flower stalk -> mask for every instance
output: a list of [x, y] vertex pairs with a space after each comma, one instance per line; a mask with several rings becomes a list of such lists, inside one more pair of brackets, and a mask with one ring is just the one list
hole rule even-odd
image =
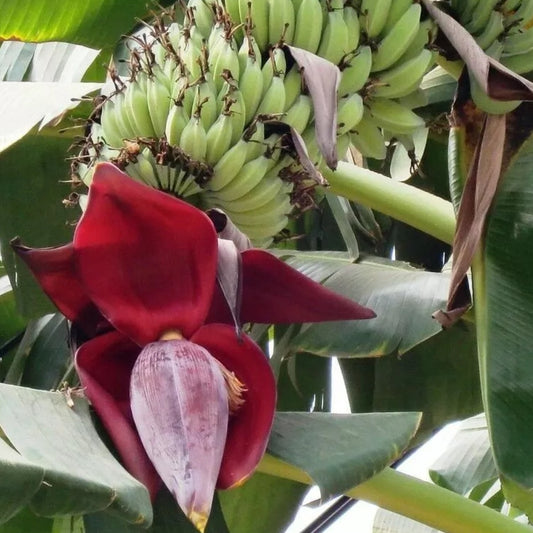
[[455, 231], [455, 217], [453, 208], [451, 203], [437, 196], [407, 184], [395, 181], [377, 172], [345, 162], [339, 162], [335, 171], [325, 168], [320, 169], [329, 183], [330, 192], [360, 203], [412, 226], [449, 244], [453, 242]]
[[[386, 468], [378, 474], [345, 493], [349, 497], [366, 501], [425, 524], [446, 533], [527, 533], [531, 533], [533, 529], [479, 503], [434, 484], [413, 477], [390, 468]], [[308, 484], [313, 484], [312, 479], [303, 471], [270, 455], [265, 455], [258, 468], [260, 472]]]

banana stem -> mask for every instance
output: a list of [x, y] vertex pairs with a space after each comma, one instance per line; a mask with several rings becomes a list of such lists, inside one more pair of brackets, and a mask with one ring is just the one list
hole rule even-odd
[[333, 193], [363, 204], [384, 214], [408, 224], [449, 244], [453, 242], [455, 230], [455, 217], [453, 208], [451, 203], [439, 197], [407, 184], [395, 181], [374, 171], [345, 162], [339, 162], [336, 170], [321, 169], [324, 176], [330, 184], [329, 190]]
[[[345, 493], [349, 497], [366, 501], [425, 524], [446, 533], [527, 533], [532, 533], [533, 529], [483, 505], [438, 486], [415, 478], [387, 467], [375, 476]], [[314, 483], [303, 470], [266, 454], [259, 466], [260, 472], [308, 484]]]

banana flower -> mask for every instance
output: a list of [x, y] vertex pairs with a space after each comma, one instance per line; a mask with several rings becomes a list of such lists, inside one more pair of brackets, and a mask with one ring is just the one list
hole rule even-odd
[[[174, 197], [136, 182], [108, 163], [98, 164], [90, 190], [86, 210], [77, 225], [72, 243], [53, 248], [31, 249], [14, 240], [13, 248], [27, 264], [48, 296], [81, 333], [82, 341], [75, 354], [75, 364], [82, 386], [118, 451], [125, 467], [155, 495], [162, 480], [199, 531], [205, 528], [215, 488], [228, 488], [242, 484], [253, 472], [266, 449], [275, 410], [276, 384], [266, 356], [248, 336], [235, 327], [232, 310], [218, 281], [219, 249], [216, 227], [204, 212]], [[319, 285], [262, 249], [237, 250], [240, 285], [238, 319], [243, 322], [280, 323], [371, 318], [374, 312]]]

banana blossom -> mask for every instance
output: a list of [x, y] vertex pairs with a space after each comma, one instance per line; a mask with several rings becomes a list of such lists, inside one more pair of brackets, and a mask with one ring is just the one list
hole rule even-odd
[[[228, 488], [242, 484], [253, 472], [266, 449], [275, 410], [276, 384], [266, 356], [248, 336], [235, 327], [232, 310], [217, 279], [219, 248], [216, 228], [205, 213], [178, 199], [132, 180], [109, 163], [100, 163], [95, 172], [86, 209], [75, 230], [72, 243], [52, 248], [31, 249], [14, 240], [11, 245], [32, 271], [45, 292], [79, 332], [83, 340], [75, 354], [75, 365], [85, 392], [109, 434], [126, 468], [155, 496], [162, 480], [199, 531], [205, 528], [215, 488]], [[239, 321], [258, 323], [281, 323], [372, 318], [374, 312], [319, 285], [262, 249], [248, 249], [237, 253], [241, 290], [239, 294]]]

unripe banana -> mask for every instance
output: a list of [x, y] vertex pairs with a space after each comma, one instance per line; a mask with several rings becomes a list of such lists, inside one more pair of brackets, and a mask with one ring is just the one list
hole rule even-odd
[[475, 34], [482, 31], [486, 26], [489, 21], [492, 12], [500, 0], [485, 0], [478, 2], [475, 8], [472, 12], [471, 20], [467, 23], [465, 25], [466, 28], [470, 33]]
[[503, 101], [495, 100], [487, 95], [482, 89], [472, 75], [469, 75], [470, 83], [470, 91], [472, 99], [478, 108], [490, 114], [505, 114], [511, 112], [523, 102], [519, 100]]
[[372, 79], [371, 93], [374, 97], [387, 98], [398, 98], [407, 95], [418, 87], [422, 78], [429, 68], [433, 63], [433, 53], [427, 49], [422, 49], [417, 56], [394, 67], [380, 73], [376, 78]]
[[512, 27], [513, 24], [517, 23], [524, 28], [528, 28], [532, 26], [533, 10], [533, 2], [530, 0], [523, 0], [518, 8], [514, 13], [510, 13], [506, 19], [507, 27]]
[[357, 93], [341, 98], [338, 104], [338, 122], [337, 135], [339, 136], [353, 129], [363, 117], [364, 109], [363, 98]]
[[521, 54], [506, 55], [500, 58], [501, 63], [513, 71], [519, 74], [525, 74], [531, 72], [533, 69], [533, 53], [529, 52], [525, 52]]
[[137, 74], [137, 78], [130, 83], [126, 89], [125, 94], [125, 107], [131, 118], [130, 119], [133, 126], [138, 137], [155, 137], [155, 134], [150, 115], [147, 98], [147, 75], [142, 71]]
[[248, 59], [251, 58], [259, 63], [261, 69], [261, 51], [255, 39], [251, 33], [247, 32], [244, 36], [243, 40], [239, 48], [238, 52], [240, 71], [240, 76], [243, 73], [248, 63]]
[[413, 3], [413, 0], [393, 0], [388, 11], [386, 21], [381, 33], [385, 36], [391, 30], [394, 25]]
[[352, 143], [363, 156], [372, 158], [378, 160], [383, 160], [386, 156], [386, 146], [384, 136], [382, 131], [375, 123], [366, 111], [363, 116], [363, 117], [351, 133], [350, 137]]
[[175, 146], [179, 146], [181, 135], [190, 118], [181, 104], [174, 104], [167, 115], [165, 130], [165, 136], [170, 145]]
[[421, 8], [420, 4], [415, 3], [408, 9], [377, 45], [377, 49], [372, 58], [372, 71], [379, 71], [384, 70], [392, 65], [402, 56], [416, 36], [420, 23]]
[[319, 46], [322, 32], [323, 11], [319, 0], [302, 0], [297, 10], [295, 22], [295, 30], [293, 38], [293, 46], [304, 49], [314, 53], [316, 52]]
[[437, 26], [433, 19], [427, 18], [420, 22], [415, 38], [412, 41], [400, 58], [392, 67], [398, 64], [417, 56], [422, 48], [429, 47], [436, 36], [437, 32]]
[[491, 45], [499, 36], [505, 32], [505, 17], [503, 13], [499, 11], [493, 10], [490, 14], [487, 22], [479, 35], [475, 36], [475, 39], [478, 45], [483, 49], [485, 49]]
[[354, 56], [349, 63], [345, 65], [341, 72], [341, 79], [338, 90], [338, 95], [343, 96], [358, 91], [363, 88], [368, 79], [372, 64], [372, 52], [370, 46], [363, 46], [359, 48], [357, 55]]
[[275, 163], [271, 158], [264, 155], [260, 156], [244, 164], [240, 171], [235, 175], [231, 181], [217, 192], [217, 197], [221, 200], [226, 202], [233, 201], [243, 196], [257, 185], [266, 173]]
[[313, 114], [313, 106], [311, 98], [308, 95], [300, 94], [290, 108], [286, 112], [285, 116], [283, 118], [283, 122], [291, 126], [301, 134], [307, 126]]
[[348, 28], [344, 19], [342, 9], [335, 9], [327, 12], [327, 18], [326, 25], [323, 31], [317, 54], [337, 65], [343, 57], [348, 51], [349, 42], [348, 33]]
[[207, 129], [212, 125], [218, 116], [217, 97], [217, 93], [216, 88], [208, 72], [206, 74], [202, 81], [197, 85], [192, 106], [193, 115], [200, 106], [201, 108], [201, 117], [204, 128]]
[[224, 72], [229, 71], [234, 80], [238, 80], [240, 72], [239, 58], [235, 41], [232, 39], [223, 39], [217, 50], [218, 53], [213, 56], [209, 54], [208, 64], [214, 81], [216, 92], [220, 91], [224, 82]]
[[301, 94], [303, 86], [302, 81], [302, 77], [298, 65], [294, 64], [287, 73], [284, 78], [285, 96], [285, 111], [296, 101], [297, 97]]
[[188, 0], [187, 7], [192, 9], [195, 23], [204, 38], [207, 39], [213, 26], [214, 20], [214, 13], [210, 2], [206, 0]]
[[[246, 211], [237, 211], [232, 208], [235, 205], [239, 206], [241, 199], [226, 205], [228, 206], [220, 205], [226, 212], [235, 224], [249, 226], [270, 226], [277, 225], [278, 220], [288, 214], [291, 210], [290, 197], [286, 194], [280, 194], [271, 199], [266, 205]], [[253, 190], [248, 194], [253, 195]], [[275, 181], [280, 181], [277, 177]]]
[[346, 53], [351, 53], [355, 52], [358, 47], [360, 38], [360, 23], [358, 14], [355, 8], [351, 6], [345, 6], [343, 10], [343, 15], [347, 28], [348, 36], [348, 40]]
[[268, 44], [273, 44], [279, 42], [282, 38], [284, 42], [292, 43], [292, 41], [295, 29], [295, 12], [292, 0], [268, 0], [269, 10], [268, 20], [269, 34]]
[[363, 27], [368, 37], [372, 39], [378, 36], [384, 28], [387, 18], [387, 16], [391, 6], [392, 0], [362, 0], [361, 10], [363, 21]]
[[208, 164], [215, 165], [230, 147], [233, 133], [233, 125], [230, 115], [226, 113], [222, 113], [217, 119], [207, 132], [206, 139], [207, 144], [206, 151], [206, 160]]
[[288, 220], [287, 216], [281, 215], [275, 220], [269, 222], [269, 224], [248, 225], [243, 223], [239, 224], [239, 229], [249, 237], [254, 242], [256, 246], [266, 247], [273, 241], [272, 236], [277, 234], [287, 226]]
[[162, 137], [164, 133], [168, 115], [171, 107], [170, 92], [169, 88], [164, 84], [159, 82], [155, 76], [147, 78], [147, 103], [155, 135], [158, 138]]
[[131, 139], [136, 137], [135, 129], [131, 121], [130, 113], [125, 111], [125, 96], [124, 91], [120, 91], [114, 98], [115, 108], [115, 120], [117, 127], [122, 139]]
[[237, 143], [230, 148], [226, 153], [222, 155], [218, 161], [214, 166], [214, 172], [212, 177], [205, 187], [209, 190], [217, 191], [226, 186], [239, 172], [245, 163], [248, 152], [248, 142], [241, 138]]
[[265, 51], [269, 43], [269, 0], [254, 0], [250, 2], [247, 0], [239, 0], [239, 19], [242, 23], [247, 19], [249, 12], [251, 13], [252, 33], [261, 51]]
[[285, 54], [281, 47], [276, 46], [269, 50], [269, 59], [266, 60], [262, 68], [263, 80], [263, 91], [266, 91], [275, 75], [284, 77], [287, 69], [287, 66]]
[[424, 120], [408, 108], [401, 104], [392, 100], [383, 99], [373, 99], [369, 100], [368, 105], [371, 117], [375, 121], [377, 125], [394, 134], [399, 133], [410, 133], [418, 128], [426, 126]]
[[235, 89], [228, 92], [228, 96], [232, 102], [232, 104], [229, 110], [230, 119], [232, 123], [233, 133], [231, 139], [231, 145], [237, 142], [241, 135], [246, 123], [246, 112], [244, 98], [241, 91], [239, 89]]
[[105, 102], [102, 108], [101, 119], [102, 131], [101, 135], [107, 144], [116, 147], [121, 147], [123, 139], [121, 130], [116, 119], [116, 104], [112, 99]]
[[259, 105], [257, 112], [259, 114], [277, 114], [282, 113], [285, 107], [285, 88], [283, 83], [283, 79], [279, 76], [273, 76], [271, 83], [265, 92]]
[[512, 34], [506, 35], [503, 41], [503, 50], [502, 57], [529, 52], [533, 52], [533, 26], [524, 31], [517, 32]]
[[244, 100], [245, 119], [245, 123], [249, 123], [255, 114], [263, 95], [263, 75], [260, 63], [260, 58], [258, 59], [248, 55], [246, 66], [242, 69], [239, 84], [240, 91]]
[[190, 119], [182, 131], [180, 139], [180, 147], [189, 155], [194, 159], [200, 161], [205, 159], [207, 147], [207, 136], [205, 128], [199, 114], [195, 114]]

